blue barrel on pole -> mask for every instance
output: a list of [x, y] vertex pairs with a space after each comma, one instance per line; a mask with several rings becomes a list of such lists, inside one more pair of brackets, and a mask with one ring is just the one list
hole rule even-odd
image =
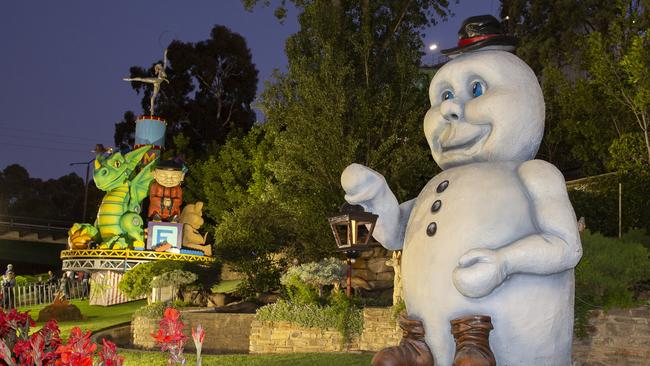
[[166, 123], [164, 119], [154, 116], [141, 116], [136, 119], [135, 140], [135, 144], [134, 149], [144, 145], [152, 145], [152, 148], [147, 155], [143, 159], [143, 163], [147, 163], [158, 157], [165, 146]]

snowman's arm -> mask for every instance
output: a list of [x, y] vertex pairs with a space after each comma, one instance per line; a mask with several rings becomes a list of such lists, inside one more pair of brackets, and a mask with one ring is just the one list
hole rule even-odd
[[393, 251], [402, 249], [405, 235], [405, 229], [415, 202], [415, 198], [398, 205], [393, 194], [386, 185], [386, 190], [373, 200], [360, 203], [366, 211], [372, 212], [379, 215], [373, 233], [373, 237], [386, 248]]
[[405, 202], [400, 205], [383, 176], [371, 169], [359, 164], [351, 164], [342, 172], [341, 183], [346, 193], [345, 198], [348, 203], [361, 205], [367, 211], [379, 215], [373, 233], [374, 238], [386, 248], [392, 250], [400, 250], [403, 246], [406, 225], [413, 207], [415, 200]]
[[557, 273], [576, 267], [582, 255], [582, 251], [575, 213], [569, 200], [563, 176], [553, 165], [541, 160], [525, 161], [519, 168], [519, 173], [521, 180], [527, 191], [531, 203], [532, 215], [535, 221], [538, 233], [520, 239], [509, 245], [498, 250], [504, 261], [506, 275], [517, 273], [531, 273], [543, 275]]

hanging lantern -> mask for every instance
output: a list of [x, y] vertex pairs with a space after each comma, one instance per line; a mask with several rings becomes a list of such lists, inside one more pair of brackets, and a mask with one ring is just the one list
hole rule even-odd
[[341, 251], [350, 250], [362, 250], [369, 246], [376, 246], [371, 240], [372, 235], [378, 216], [378, 215], [364, 211], [362, 207], [358, 205], [353, 205], [345, 204], [341, 209], [341, 214], [329, 218], [329, 222], [338, 247]]
[[340, 214], [329, 218], [329, 222], [336, 241], [339, 252], [343, 252], [347, 259], [346, 261], [348, 265], [346, 295], [350, 298], [351, 292], [352, 264], [359, 255], [361, 251], [371, 249], [379, 244], [371, 241], [372, 234], [378, 217], [378, 215], [364, 211], [362, 207], [358, 205], [351, 205], [346, 203], [342, 206]]

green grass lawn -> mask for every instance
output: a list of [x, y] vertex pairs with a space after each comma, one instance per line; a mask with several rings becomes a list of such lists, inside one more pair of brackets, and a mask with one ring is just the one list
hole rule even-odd
[[[84, 331], [88, 330], [95, 331], [112, 326], [117, 324], [131, 321], [133, 312], [146, 304], [146, 300], [141, 300], [107, 307], [101, 306], [92, 306], [88, 304], [88, 300], [72, 300], [70, 302], [78, 307], [86, 318], [86, 320], [81, 321], [59, 322], [62, 337], [67, 338], [71, 329], [76, 326], [80, 328]], [[29, 310], [33, 319], [37, 319], [39, 311], [46, 305], [37, 305], [39, 306], [22, 307], [18, 310], [23, 311]], [[44, 323], [37, 323], [36, 327], [32, 328], [33, 332], [39, 330]]]
[[[202, 362], [202, 366], [281, 366], [285, 365], [298, 366], [369, 366], [372, 358], [372, 354], [324, 354], [284, 354], [262, 355], [204, 355]], [[152, 365], [165, 365], [167, 359], [166, 354], [150, 352], [145, 352], [120, 349], [119, 353], [125, 356], [125, 366], [134, 365], [140, 366], [145, 364]], [[187, 354], [187, 366], [191, 366], [195, 365], [195, 358], [193, 354]]]

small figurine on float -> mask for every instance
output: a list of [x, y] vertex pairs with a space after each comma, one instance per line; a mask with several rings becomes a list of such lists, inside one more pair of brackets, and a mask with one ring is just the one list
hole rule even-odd
[[181, 211], [182, 199], [182, 191], [181, 184], [184, 180], [185, 172], [182, 165], [172, 160], [166, 160], [158, 164], [153, 173], [154, 182], [151, 185], [149, 192], [149, 200], [148, 219], [155, 221], [178, 222]]
[[203, 202], [198, 201], [195, 203], [186, 205], [183, 209], [180, 218], [180, 222], [183, 226], [182, 246], [191, 250], [203, 252], [203, 255], [210, 256], [212, 255], [212, 246], [206, 243], [207, 232], [205, 235], [201, 235], [198, 230], [203, 225], [204, 221], [202, 214]]

